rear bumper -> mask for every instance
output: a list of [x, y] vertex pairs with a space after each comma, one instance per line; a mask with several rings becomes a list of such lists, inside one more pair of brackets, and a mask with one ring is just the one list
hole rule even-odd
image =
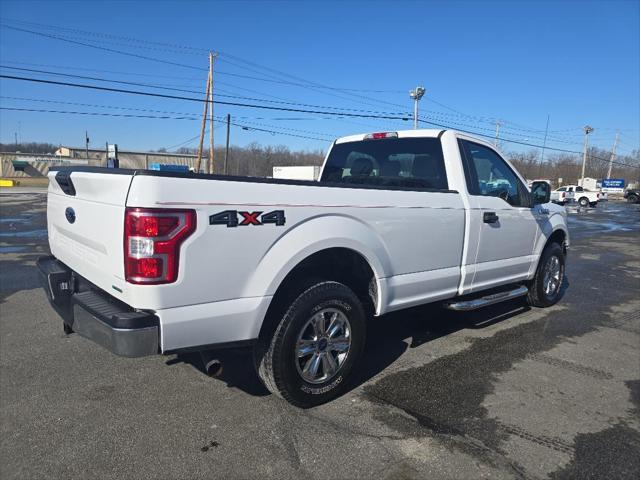
[[92, 288], [65, 265], [53, 256], [39, 258], [37, 263], [43, 288], [52, 306], [72, 330], [118, 355], [128, 357], [140, 357], [159, 353], [159, 321], [156, 315], [146, 312], [137, 311], [104, 292]]

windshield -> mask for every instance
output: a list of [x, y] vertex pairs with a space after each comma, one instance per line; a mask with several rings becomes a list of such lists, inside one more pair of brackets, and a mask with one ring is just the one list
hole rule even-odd
[[329, 155], [320, 182], [361, 184], [396, 187], [439, 189], [448, 189], [448, 185], [440, 139], [435, 138], [387, 138], [343, 143], [334, 145]]

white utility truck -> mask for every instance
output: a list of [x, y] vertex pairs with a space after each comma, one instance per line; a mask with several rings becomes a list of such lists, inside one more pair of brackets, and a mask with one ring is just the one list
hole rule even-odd
[[533, 306], [549, 307], [561, 297], [566, 252], [569, 242], [565, 209], [549, 202], [549, 183], [535, 181], [530, 190], [515, 169], [488, 142], [451, 130], [414, 130], [354, 135], [336, 140], [328, 152], [319, 181], [284, 180], [156, 171], [73, 167], [53, 169], [49, 174], [47, 217], [51, 256], [37, 260], [48, 299], [62, 317], [65, 333], [77, 332], [117, 354], [131, 357], [252, 345], [257, 372], [267, 388], [297, 406], [308, 407], [328, 401], [343, 392], [364, 348], [368, 318], [422, 304], [441, 301], [447, 308], [464, 311], [522, 296]]
[[563, 204], [569, 203], [575, 201], [582, 207], [588, 207], [586, 206], [596, 207], [599, 201], [606, 200], [607, 196], [606, 194], [596, 191], [592, 191], [584, 188], [578, 185], [566, 185], [551, 192], [551, 201]]

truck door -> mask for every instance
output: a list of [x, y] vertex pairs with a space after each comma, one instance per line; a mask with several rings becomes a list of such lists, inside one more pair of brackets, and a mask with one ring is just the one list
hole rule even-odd
[[538, 233], [538, 224], [529, 203], [529, 195], [528, 190], [520, 178], [509, 165], [497, 152], [487, 146], [461, 139], [460, 144], [470, 202], [470, 228], [479, 230], [479, 239], [476, 245], [469, 245], [468, 261], [472, 271], [470, 291], [475, 291], [493, 286], [519, 281], [527, 278], [534, 259], [533, 253], [535, 240]]

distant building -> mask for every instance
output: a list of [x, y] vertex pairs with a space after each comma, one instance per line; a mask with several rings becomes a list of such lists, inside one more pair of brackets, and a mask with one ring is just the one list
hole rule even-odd
[[[31, 177], [46, 176], [50, 166], [80, 165], [89, 166], [106, 166], [106, 149], [91, 149], [87, 150], [83, 147], [60, 146], [54, 154], [45, 154], [0, 152], [0, 177]], [[197, 156], [185, 154], [118, 150], [119, 168], [142, 169], [147, 169], [153, 164], [186, 165], [191, 168], [195, 168]]]
[[[147, 152], [118, 150], [118, 158], [120, 162], [120, 168], [142, 168], [147, 169], [152, 163], [183, 165], [194, 167], [197, 157], [196, 155], [158, 152]], [[90, 164], [95, 165], [97, 161], [101, 161], [103, 166], [106, 166], [106, 149], [88, 149], [88, 153], [84, 147], [77, 147], [61, 146], [56, 150], [55, 155], [60, 158], [79, 159], [89, 159]]]

